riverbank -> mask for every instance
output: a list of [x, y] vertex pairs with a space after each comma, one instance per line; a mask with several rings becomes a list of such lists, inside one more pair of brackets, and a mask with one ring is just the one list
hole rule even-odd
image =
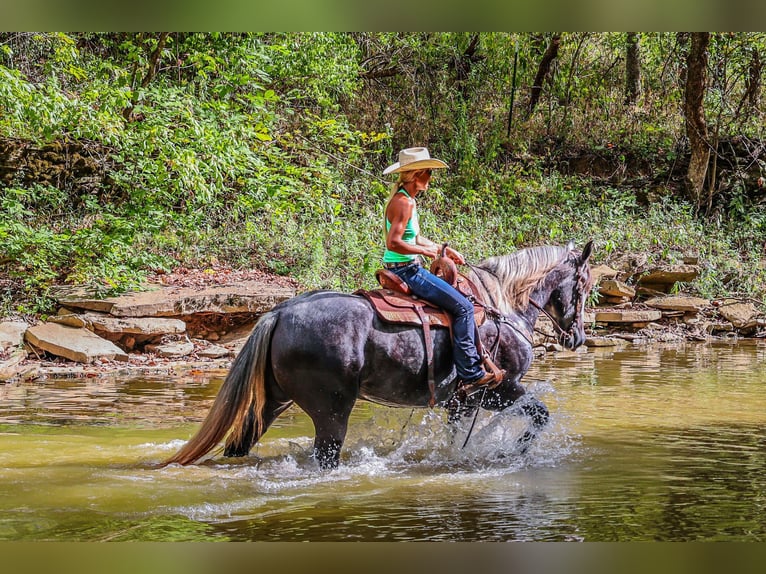
[[[180, 268], [171, 273], [154, 276], [147, 290], [110, 298], [99, 298], [81, 288], [62, 288], [57, 291], [59, 314], [42, 318], [10, 318], [0, 321], [0, 381], [7, 382], [73, 377], [97, 377], [117, 375], [176, 375], [228, 370], [261, 313], [302, 291], [293, 280], [257, 271], [234, 271], [226, 268], [194, 269]], [[766, 319], [752, 301], [729, 298], [709, 300], [677, 292], [676, 283], [693, 279], [697, 269], [691, 264], [642, 270], [640, 274], [633, 268], [621, 270], [602, 265], [592, 268], [596, 290], [595, 305], [586, 307], [585, 321], [588, 338], [580, 353], [595, 347], [618, 347], [659, 342], [708, 341], [766, 337]], [[565, 352], [553, 342], [553, 328], [544, 316], [536, 325], [535, 350], [538, 357]]]

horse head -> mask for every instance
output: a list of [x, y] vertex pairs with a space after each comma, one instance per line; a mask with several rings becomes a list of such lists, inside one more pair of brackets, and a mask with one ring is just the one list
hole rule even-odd
[[553, 322], [558, 343], [570, 350], [576, 349], [584, 343], [586, 338], [584, 322], [584, 312], [585, 304], [592, 286], [592, 279], [588, 260], [592, 252], [592, 241], [588, 241], [581, 253], [574, 249], [574, 243], [570, 242], [567, 247], [568, 253], [562, 262], [552, 270], [548, 278], [551, 285], [555, 285], [547, 302], [541, 307]]

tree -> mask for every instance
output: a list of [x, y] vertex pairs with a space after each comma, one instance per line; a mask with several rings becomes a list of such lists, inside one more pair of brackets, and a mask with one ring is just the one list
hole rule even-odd
[[689, 141], [691, 155], [686, 177], [687, 192], [699, 210], [703, 201], [702, 195], [710, 157], [710, 149], [704, 109], [704, 99], [706, 90], [707, 72], [707, 51], [710, 40], [710, 33], [706, 32], [691, 33], [691, 43], [687, 59], [687, 65], [684, 106], [687, 136]]
[[[161, 56], [168, 38], [169, 33], [163, 32], [156, 37], [156, 43], [152, 45], [139, 35], [139, 42], [145, 50], [151, 50], [147, 57], [143, 77], [140, 82], [140, 88], [146, 88], [155, 76], [159, 66]], [[138, 101], [136, 84], [140, 69], [140, 63], [137, 59], [133, 64], [133, 77], [132, 86], [133, 94], [129, 104], [123, 111], [123, 117], [127, 120], [131, 120], [133, 115], [133, 111]]]
[[760, 101], [761, 81], [761, 77], [763, 69], [763, 63], [760, 57], [759, 51], [757, 46], [751, 47], [751, 56], [748, 68], [748, 74], [745, 83], [745, 95], [743, 99], [747, 101], [751, 109], [757, 109]]
[[531, 88], [528, 115], [532, 115], [541, 95], [543, 83], [544, 83], [549, 74], [552, 63], [557, 57], [560, 45], [561, 33], [554, 33], [539, 63], [538, 70]]
[[640, 67], [639, 38], [637, 32], [628, 32], [626, 38], [625, 97], [624, 101], [626, 105], [631, 105], [635, 104], [640, 92]]

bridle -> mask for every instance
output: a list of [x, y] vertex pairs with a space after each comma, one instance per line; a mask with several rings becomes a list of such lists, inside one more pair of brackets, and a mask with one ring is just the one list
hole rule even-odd
[[[529, 328], [529, 333], [524, 332], [507, 316], [494, 306], [494, 300], [491, 306], [479, 301], [474, 301], [484, 308], [488, 315], [496, 323], [503, 323], [508, 325], [520, 334], [533, 348], [532, 332], [537, 332], [547, 337], [551, 336], [537, 329], [527, 321]], [[529, 302], [550, 320], [557, 334], [559, 341], [568, 341], [574, 338], [573, 331], [575, 327], [575, 320], [569, 330], [565, 331], [549, 311], [529, 297]], [[584, 300], [583, 293], [586, 287], [586, 281], [582, 276], [580, 269], [573, 260], [568, 260], [575, 265], [575, 290], [573, 300], [576, 316], [581, 313]], [[480, 274], [476, 273], [477, 269], [492, 275], [495, 275], [488, 269], [466, 262], [467, 266], [474, 270], [476, 276], [487, 294], [491, 297], [491, 292], [486, 286]]]
[[580, 272], [580, 267], [575, 264], [575, 278], [574, 276], [575, 285], [574, 294], [572, 302], [575, 308], [575, 319], [569, 329], [565, 331], [549, 311], [535, 301], [530, 296], [529, 302], [550, 320], [557, 334], [557, 338], [559, 342], [574, 340], [574, 329], [576, 325], [577, 316], [581, 314], [584, 301], [583, 292], [585, 291], [587, 282], [582, 276]]

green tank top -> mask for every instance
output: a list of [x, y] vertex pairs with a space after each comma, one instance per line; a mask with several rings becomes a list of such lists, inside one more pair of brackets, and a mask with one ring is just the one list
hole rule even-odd
[[[414, 207], [410, 218], [407, 223], [402, 237], [403, 241], [412, 245], [416, 245], [416, 238], [420, 231], [418, 215], [416, 206]], [[383, 256], [383, 263], [398, 263], [411, 262], [415, 260], [417, 256], [413, 254], [402, 254], [386, 249]], [[385, 222], [386, 226], [386, 232], [389, 231], [391, 224], [386, 216]], [[397, 193], [403, 193], [410, 197], [406, 190], [400, 189]]]

